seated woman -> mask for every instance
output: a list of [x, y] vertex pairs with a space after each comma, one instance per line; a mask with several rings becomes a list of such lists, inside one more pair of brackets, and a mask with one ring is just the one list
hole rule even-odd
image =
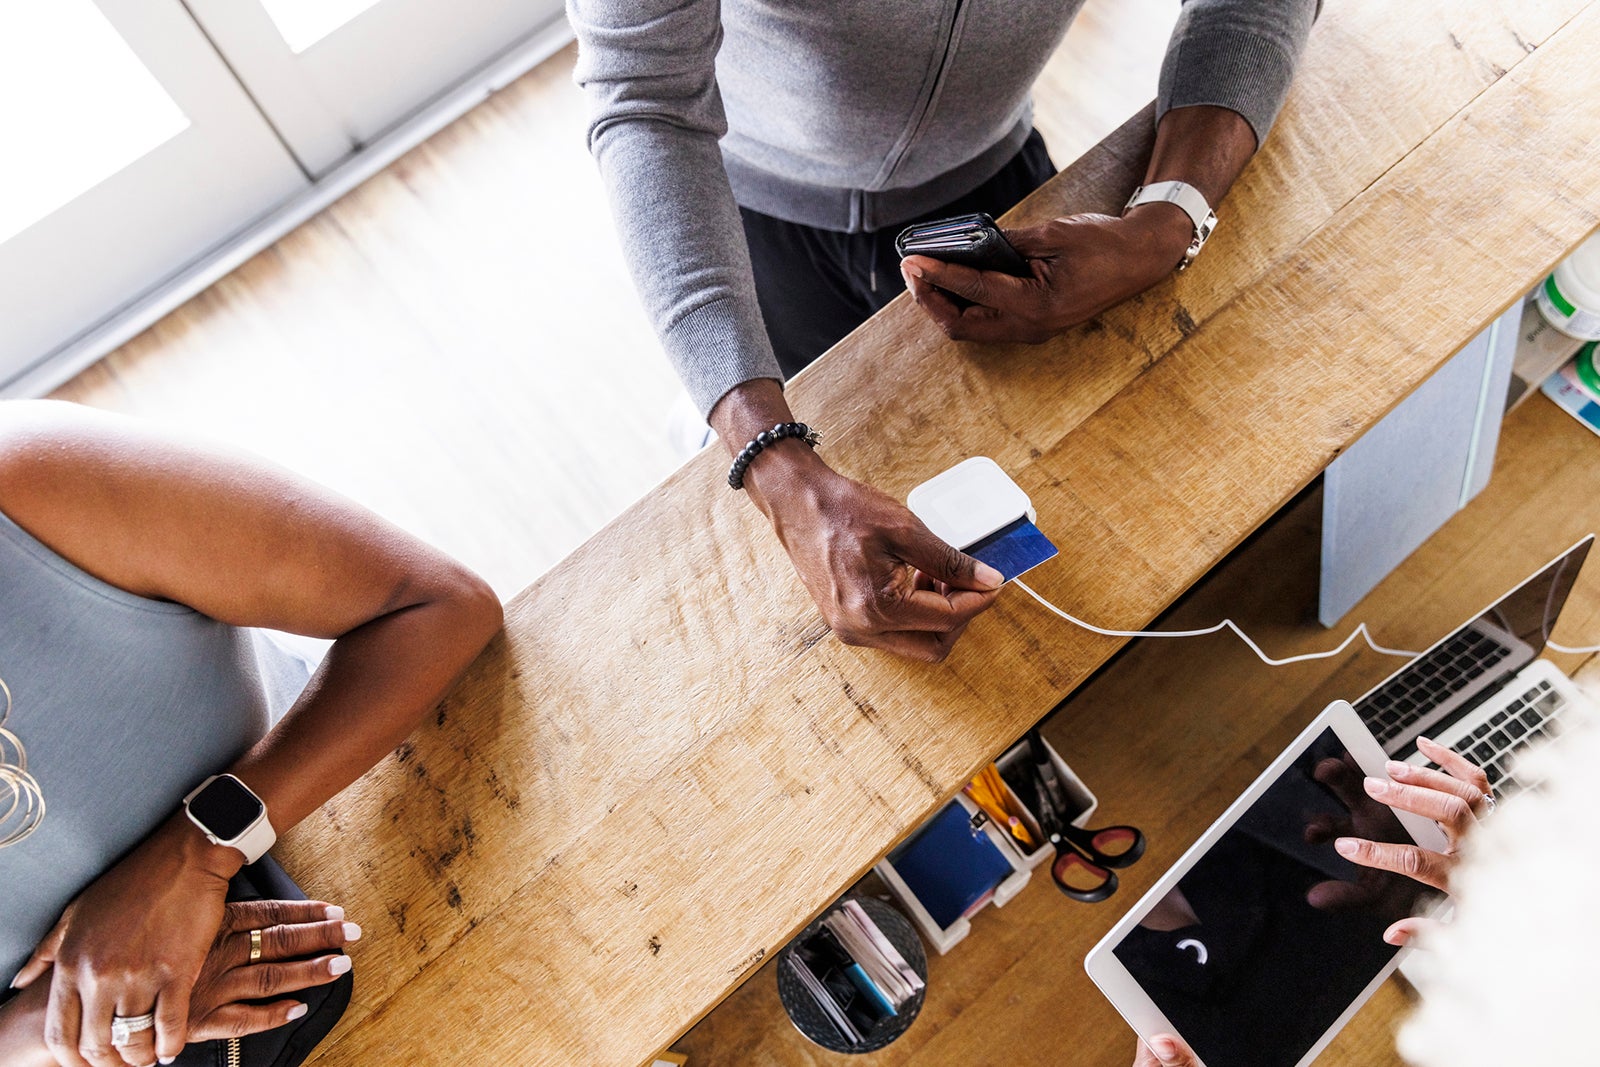
[[[0, 856], [0, 967], [18, 976], [0, 1011], [0, 1064], [141, 1067], [175, 1058], [187, 1042], [279, 1026], [305, 1012], [291, 995], [349, 969], [337, 948], [360, 934], [337, 907], [321, 903], [224, 904], [230, 879], [250, 858], [368, 770], [410, 733], [499, 629], [502, 612], [493, 591], [467, 569], [350, 502], [260, 460], [62, 402], [0, 402], [0, 676], [9, 692], [0, 692], [0, 814], [35, 782], [45, 813], [25, 836], [26, 802], [0, 828]], [[252, 627], [334, 640], [315, 674]], [[262, 955], [307, 960], [248, 975], [249, 930], [264, 928]], [[155, 1025], [121, 1023], [120, 1047], [113, 1044], [113, 1020], [148, 1016]], [[225, 774], [192, 803], [184, 799], [214, 775]]]

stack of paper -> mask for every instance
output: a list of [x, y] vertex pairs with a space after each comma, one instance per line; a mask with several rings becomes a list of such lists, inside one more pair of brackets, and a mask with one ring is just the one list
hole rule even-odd
[[1576, 358], [1548, 378], [1543, 385], [1543, 393], [1593, 432], [1600, 433], [1600, 368], [1597, 364], [1597, 349], [1600, 343], [1590, 341], [1579, 352]]
[[792, 956], [785, 961], [802, 986], [848, 1043], [852, 1045], [860, 1045], [863, 1040], [861, 1033], [838, 1002], [811, 970], [798, 957]]
[[896, 1013], [924, 987], [924, 982], [883, 934], [858, 903], [852, 900], [843, 903], [840, 910], [826, 917], [824, 923], [837, 937], [847, 952], [865, 972], [865, 976]]
[[898, 1016], [923, 988], [925, 983], [859, 904], [848, 900], [822, 920], [821, 926], [794, 942], [781, 963], [840, 1036], [847, 1048], [859, 1047], [880, 1030], [880, 1025]]

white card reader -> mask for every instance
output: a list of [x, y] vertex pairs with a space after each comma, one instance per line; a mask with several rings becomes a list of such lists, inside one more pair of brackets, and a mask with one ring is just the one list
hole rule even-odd
[[1023, 518], [1036, 524], [1036, 513], [1027, 494], [991, 458], [979, 456], [967, 459], [912, 489], [907, 498], [908, 507], [933, 533], [950, 545], [963, 549]]

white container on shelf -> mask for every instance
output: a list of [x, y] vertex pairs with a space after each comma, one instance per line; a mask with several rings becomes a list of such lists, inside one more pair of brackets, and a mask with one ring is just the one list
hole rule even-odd
[[[919, 931], [941, 956], [970, 933], [970, 919], [988, 903], [1001, 908], [1028, 883], [1033, 869], [1046, 864], [1055, 856], [1054, 850], [1048, 843], [1030, 854], [1024, 854], [1009, 833], [988, 819], [982, 829], [1014, 870], [995, 887], [992, 893], [966, 914], [947, 927], [940, 927], [900, 876], [888, 857], [876, 864], [875, 871], [897, 899]], [[1083, 808], [1072, 821], [1075, 826], [1084, 827], [1097, 806], [1097, 799], [1047, 742], [1045, 746], [1064, 790], [1075, 806]], [[1031, 758], [1025, 741], [1010, 749], [995, 762], [1003, 771], [1016, 760]], [[980, 814], [978, 807], [962, 793], [954, 798], [971, 817]], [[1041, 837], [1036, 820], [1028, 828], [1037, 837]]]
[[[1078, 809], [1078, 814], [1071, 820], [1071, 824], [1080, 828], [1086, 827], [1097, 805], [1097, 798], [1046, 740], [1045, 746], [1067, 799], [1073, 808]], [[1047, 841], [1031, 853], [1025, 853], [1014, 837], [1008, 836], [1007, 844], [1020, 856], [1029, 870], [1051, 863], [1055, 856], [1054, 849]], [[1003, 774], [1014, 766], [1032, 759], [1028, 744], [1025, 740], [1010, 749], [996, 760], [996, 766]], [[1008, 784], [1007, 792], [1024, 813], [1023, 821], [1030, 834], [1037, 840], [1043, 841], [1044, 836], [1036, 818]]]
[[1568, 336], [1582, 340], [1600, 340], [1600, 234], [1582, 243], [1574, 253], [1557, 265], [1536, 291], [1535, 299], [1540, 312], [1550, 325]]

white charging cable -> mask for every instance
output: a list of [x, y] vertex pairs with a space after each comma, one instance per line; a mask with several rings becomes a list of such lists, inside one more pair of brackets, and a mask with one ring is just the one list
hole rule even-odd
[[[1331, 658], [1340, 655], [1359, 637], [1375, 652], [1396, 657], [1416, 658], [1422, 653], [1386, 647], [1375, 642], [1363, 621], [1336, 647], [1326, 651], [1307, 653], [1281, 658], [1271, 657], [1230, 618], [1204, 629], [1173, 631], [1128, 631], [1103, 628], [1076, 617], [1053, 604], [1018, 578], [1011, 582], [1057, 616], [1081, 628], [1103, 636], [1120, 637], [1186, 638], [1209, 635], [1227, 629], [1236, 634], [1263, 663], [1274, 667], [1315, 660]], [[1558, 652], [1576, 654], [1600, 652], [1600, 646], [1570, 647], [1547, 639], [1546, 646]]]
[[1600, 645], [1594, 646], [1582, 646], [1576, 647], [1568, 646], [1546, 639], [1546, 647], [1558, 652], [1572, 654], [1586, 654], [1600, 652]]
[[1204, 629], [1176, 631], [1127, 631], [1102, 628], [1075, 617], [1047, 600], [1019, 579], [1011, 582], [1059, 617], [1081, 628], [1100, 635], [1112, 637], [1139, 637], [1184, 638], [1208, 635], [1227, 629], [1235, 633], [1266, 665], [1275, 667], [1306, 661], [1330, 658], [1340, 655], [1359, 637], [1373, 650], [1386, 655], [1409, 658], [1416, 658], [1420, 653], [1383, 646], [1374, 641], [1365, 623], [1360, 623], [1338, 647], [1326, 651], [1309, 653], [1281, 658], [1271, 657], [1232, 620], [1228, 619]]

